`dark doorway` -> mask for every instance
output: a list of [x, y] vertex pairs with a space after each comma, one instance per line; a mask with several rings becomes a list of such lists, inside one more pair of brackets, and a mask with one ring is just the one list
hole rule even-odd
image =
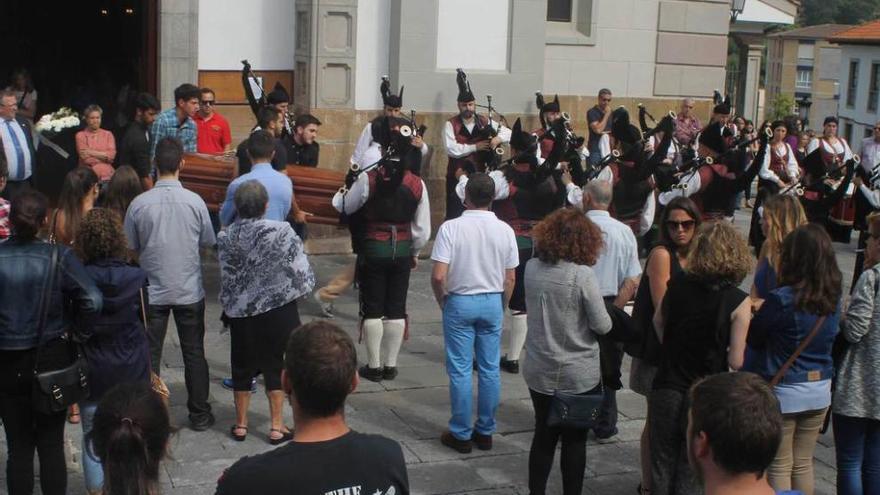
[[1, 0], [0, 17], [3, 21], [3, 28], [0, 32], [0, 46], [4, 47], [0, 63], [0, 85], [6, 86], [13, 71], [19, 67], [29, 71], [38, 94], [37, 117], [63, 106], [70, 106], [79, 111], [89, 104], [97, 103], [105, 109], [103, 127], [114, 130], [127, 122], [130, 98], [139, 91], [155, 92], [157, 84], [157, 54], [158, 0], [85, 0], [54, 2], [31, 0]]

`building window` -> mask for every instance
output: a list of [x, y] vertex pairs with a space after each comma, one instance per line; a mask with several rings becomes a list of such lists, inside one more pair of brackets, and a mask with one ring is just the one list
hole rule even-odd
[[572, 4], [573, 0], [548, 0], [547, 5], [547, 21], [552, 22], [565, 22], [567, 23], [572, 21]]
[[844, 126], [844, 137], [847, 142], [851, 142], [852, 141], [853, 129], [853, 124], [849, 122], [846, 122]]
[[796, 84], [796, 89], [811, 89], [812, 81], [812, 70], [808, 69], [797, 69]]
[[546, 23], [546, 45], [595, 45], [594, 22], [595, 18], [594, 11], [594, 0], [548, 0]]
[[849, 107], [854, 107], [855, 105], [858, 82], [859, 62], [858, 60], [850, 60], [848, 86], [846, 98], [846, 105]]
[[878, 107], [878, 93], [880, 93], [880, 81], [877, 80], [880, 78], [880, 63], [874, 63], [871, 67], [871, 72], [869, 89], [867, 107], [868, 112], [876, 112]]

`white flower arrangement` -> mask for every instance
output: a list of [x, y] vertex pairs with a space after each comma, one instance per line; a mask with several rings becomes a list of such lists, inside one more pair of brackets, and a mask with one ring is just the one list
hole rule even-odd
[[67, 107], [63, 107], [53, 113], [44, 115], [36, 124], [36, 130], [41, 133], [57, 134], [66, 129], [80, 126], [80, 120], [76, 113], [71, 109]]

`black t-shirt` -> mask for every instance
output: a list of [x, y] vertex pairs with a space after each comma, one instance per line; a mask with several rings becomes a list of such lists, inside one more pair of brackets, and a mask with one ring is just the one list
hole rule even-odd
[[324, 442], [310, 443], [291, 442], [274, 450], [254, 456], [244, 457], [225, 471], [218, 482], [216, 495], [296, 494], [313, 495], [359, 494], [364, 495], [409, 495], [409, 489], [407, 472], [401, 447], [394, 441], [378, 435], [370, 435], [351, 431], [341, 437]]
[[[587, 111], [587, 117], [588, 125], [595, 122], [600, 122], [606, 114], [596, 106], [595, 106]], [[601, 134], [594, 133], [592, 129], [588, 127], [589, 132], [588, 141], [588, 151], [591, 153], [598, 152], [599, 148], [598, 144]], [[606, 123], [604, 131], [610, 131], [611, 127], [611, 121], [610, 117]]]
[[686, 392], [694, 382], [706, 376], [728, 371], [727, 353], [730, 339], [730, 316], [748, 295], [735, 286], [719, 287], [710, 286], [682, 271], [671, 279], [662, 303], [665, 316], [665, 327], [660, 366], [653, 384], [653, 390], [670, 389]]
[[117, 162], [117, 167], [127, 165], [132, 167], [141, 178], [148, 177], [151, 173], [150, 150], [150, 144], [148, 138], [148, 130], [140, 122], [132, 122], [128, 126], [118, 147]]
[[282, 138], [286, 144], [288, 163], [306, 166], [317, 167], [319, 159], [319, 145], [316, 141], [311, 144], [298, 145], [292, 137]]

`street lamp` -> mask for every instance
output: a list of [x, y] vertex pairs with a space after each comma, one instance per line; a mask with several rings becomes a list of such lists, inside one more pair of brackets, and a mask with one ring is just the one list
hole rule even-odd
[[743, 12], [745, 6], [746, 0], [731, 0], [731, 21], [735, 21], [739, 15]]
[[813, 102], [809, 100], [811, 96], [807, 95], [798, 101], [798, 111], [799, 117], [802, 123], [802, 127], [805, 129], [807, 128], [809, 121], [809, 110]]

